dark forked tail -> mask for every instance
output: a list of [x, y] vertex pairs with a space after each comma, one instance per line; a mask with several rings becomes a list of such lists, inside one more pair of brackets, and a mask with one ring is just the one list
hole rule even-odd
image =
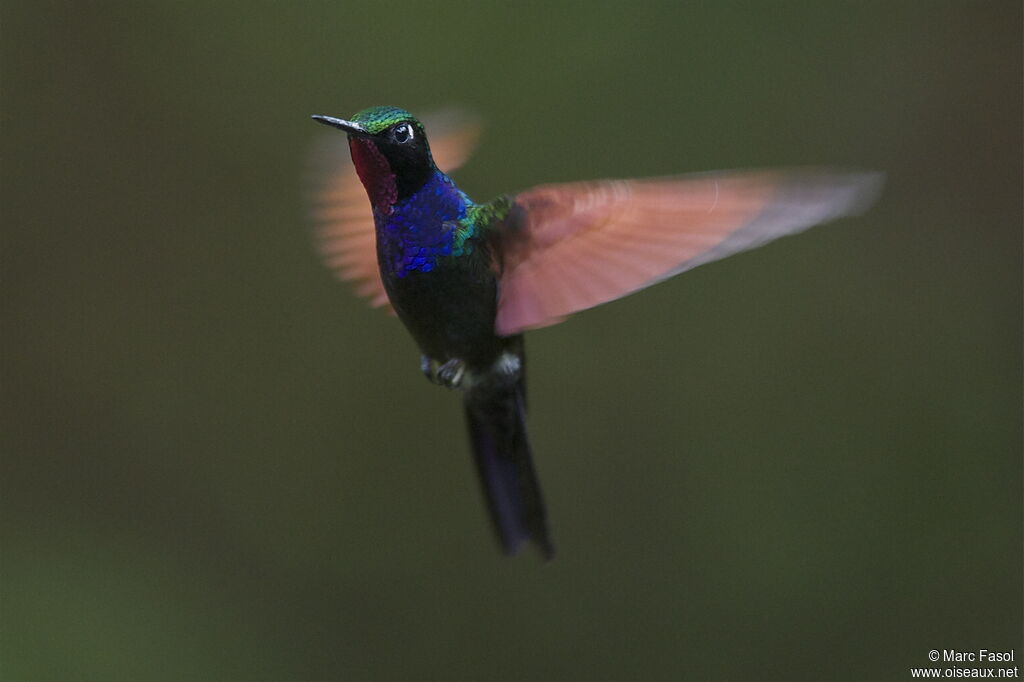
[[525, 541], [531, 540], [548, 560], [554, 557], [554, 549], [549, 538], [541, 492], [532, 462], [532, 455], [527, 432], [524, 388], [522, 380], [512, 385], [476, 387], [465, 393], [465, 411], [477, 469], [494, 527], [505, 552], [510, 555], [517, 553]]

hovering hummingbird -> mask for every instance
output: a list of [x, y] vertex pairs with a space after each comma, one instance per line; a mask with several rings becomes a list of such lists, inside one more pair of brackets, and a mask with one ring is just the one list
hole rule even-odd
[[[524, 331], [555, 324], [572, 313], [610, 301], [690, 269], [867, 208], [880, 186], [880, 174], [818, 169], [728, 172], [629, 180], [610, 180], [544, 185], [482, 203], [473, 202], [446, 173], [458, 168], [474, 147], [477, 127], [442, 119], [434, 126], [433, 154], [424, 125], [404, 109], [384, 105], [361, 111], [348, 120], [316, 114], [312, 119], [346, 132], [352, 162], [335, 153], [315, 195], [321, 252], [342, 278], [358, 281], [358, 292], [376, 306], [389, 305], [408, 329], [422, 353], [420, 368], [431, 382], [462, 391], [471, 445], [492, 521], [505, 553], [514, 554], [529, 540], [550, 560], [554, 553], [526, 427]], [[370, 202], [363, 200], [360, 181]]]

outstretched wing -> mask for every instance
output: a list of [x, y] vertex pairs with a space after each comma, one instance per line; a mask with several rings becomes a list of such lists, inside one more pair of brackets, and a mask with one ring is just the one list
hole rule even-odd
[[502, 232], [503, 268], [496, 331], [503, 336], [556, 323], [569, 314], [615, 299], [692, 268], [755, 247], [782, 236], [867, 209], [881, 187], [881, 174], [810, 170], [730, 172], [638, 180], [601, 181], [538, 186], [515, 196]]
[[[388, 306], [388, 300], [380, 276], [377, 259], [374, 223], [369, 202], [351, 160], [346, 135], [339, 133], [324, 135], [312, 154], [312, 189], [311, 196], [312, 214], [316, 225], [315, 238], [317, 249], [326, 263], [341, 279], [354, 281], [359, 295], [366, 297], [373, 307]], [[474, 149], [480, 128], [475, 118], [462, 111], [448, 110], [429, 115], [421, 119], [429, 135], [431, 149], [436, 165], [446, 173], [462, 165]]]

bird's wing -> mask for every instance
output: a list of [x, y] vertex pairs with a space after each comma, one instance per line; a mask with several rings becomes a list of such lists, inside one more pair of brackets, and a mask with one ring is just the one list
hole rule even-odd
[[599, 181], [538, 186], [515, 196], [501, 231], [503, 268], [496, 331], [503, 336], [556, 323], [569, 314], [610, 301], [684, 271], [867, 208], [881, 187], [881, 174], [809, 169], [805, 170], [729, 172], [638, 180]]
[[[315, 240], [317, 249], [326, 263], [341, 279], [354, 281], [358, 294], [367, 298], [373, 307], [389, 306], [387, 296], [380, 276], [376, 252], [375, 231], [371, 207], [351, 160], [346, 135], [335, 133], [323, 137], [312, 153], [310, 202], [315, 223]], [[445, 173], [456, 169], [467, 160], [476, 144], [480, 128], [475, 118], [465, 112], [449, 110], [423, 117], [422, 122], [430, 134], [430, 145], [436, 165]]]

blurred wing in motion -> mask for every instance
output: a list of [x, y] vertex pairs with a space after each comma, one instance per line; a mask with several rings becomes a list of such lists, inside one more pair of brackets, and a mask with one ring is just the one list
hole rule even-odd
[[502, 336], [556, 323], [567, 315], [623, 296], [684, 271], [766, 243], [777, 238], [866, 209], [878, 193], [883, 177], [879, 174], [809, 169], [788, 171], [732, 172], [634, 180], [600, 181], [538, 186], [516, 195], [502, 230], [503, 270], [496, 330]]
[[[388, 299], [381, 280], [377, 261], [375, 231], [371, 207], [351, 160], [346, 136], [336, 133], [324, 136], [312, 154], [312, 191], [311, 195], [312, 213], [316, 226], [315, 239], [318, 251], [326, 263], [340, 278], [355, 282], [358, 294], [367, 298], [373, 307], [388, 306]], [[479, 136], [480, 127], [475, 118], [462, 111], [446, 110], [421, 118], [430, 138], [430, 144], [434, 160], [439, 169], [447, 173], [461, 166], [470, 155]]]

